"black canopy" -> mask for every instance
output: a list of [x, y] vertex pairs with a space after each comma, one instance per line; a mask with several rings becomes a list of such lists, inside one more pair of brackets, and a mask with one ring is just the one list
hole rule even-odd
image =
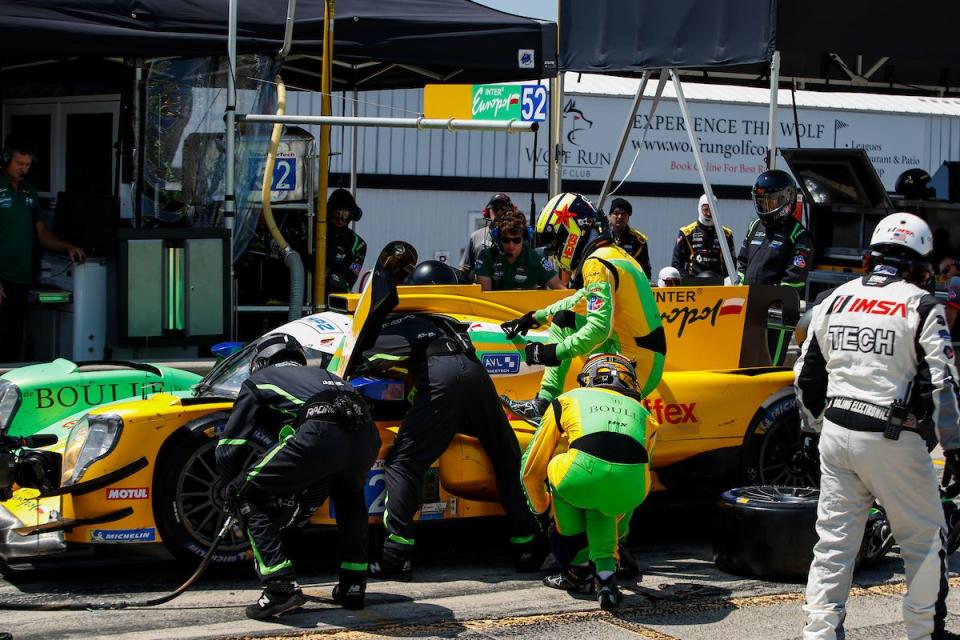
[[[556, 24], [511, 15], [465, 0], [339, 0], [336, 4], [334, 55], [337, 84], [364, 88], [415, 86], [431, 82], [478, 82], [532, 79], [556, 75]], [[0, 57], [5, 65], [68, 57], [101, 58], [226, 55], [228, 0], [0, 0]], [[280, 50], [288, 6], [284, 0], [238, 2], [238, 52], [268, 52]], [[290, 67], [305, 68], [304, 57], [309, 61], [308, 77], [319, 76], [323, 28], [323, 0], [298, 0]]]
[[700, 81], [763, 85], [768, 83], [769, 63], [775, 50], [781, 53], [780, 79], [785, 82], [795, 79], [807, 88], [907, 92], [957, 92], [960, 85], [960, 47], [956, 47], [956, 30], [960, 20], [960, 3], [942, 0], [911, 4], [896, 0], [742, 0], [560, 0], [560, 65], [563, 70], [638, 76], [643, 70], [675, 66]]

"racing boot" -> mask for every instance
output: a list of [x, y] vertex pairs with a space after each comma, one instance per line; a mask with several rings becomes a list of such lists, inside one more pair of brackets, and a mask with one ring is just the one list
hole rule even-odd
[[384, 544], [380, 559], [369, 564], [368, 572], [371, 577], [404, 581], [412, 580], [413, 565], [412, 560], [412, 547], [394, 542], [388, 538]]
[[531, 539], [522, 543], [514, 543], [513, 548], [516, 570], [521, 573], [530, 573], [539, 571], [545, 559], [548, 552], [547, 546], [544, 540], [539, 536], [531, 536]]
[[622, 592], [618, 588], [616, 572], [605, 578], [596, 577], [597, 598], [602, 610], [611, 610], [619, 608], [623, 598]]
[[339, 571], [339, 583], [333, 588], [332, 595], [332, 600], [346, 609], [354, 610], [363, 608], [364, 604], [366, 584], [366, 576], [365, 572], [345, 570]]
[[594, 578], [592, 570], [589, 565], [584, 566], [573, 565], [559, 573], [547, 576], [542, 581], [544, 585], [552, 588], [564, 590], [575, 593], [591, 594], [594, 590]]
[[502, 394], [500, 397], [502, 401], [509, 409], [513, 413], [527, 420], [538, 422], [549, 405], [549, 401], [539, 396], [529, 400], [512, 400]]
[[625, 580], [639, 580], [641, 576], [639, 565], [637, 561], [625, 543], [621, 542], [618, 545], [618, 551], [619, 559], [616, 570], [616, 574], [617, 578]]
[[263, 592], [257, 602], [246, 607], [245, 613], [248, 618], [259, 620], [275, 617], [298, 608], [305, 603], [306, 599], [299, 585], [295, 580], [288, 578], [276, 578], [267, 581]]

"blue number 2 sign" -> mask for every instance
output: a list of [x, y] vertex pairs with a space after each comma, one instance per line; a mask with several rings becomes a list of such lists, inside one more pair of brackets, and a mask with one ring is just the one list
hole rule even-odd
[[540, 85], [522, 85], [521, 90], [521, 119], [524, 121], [536, 121], [541, 122], [546, 120], [547, 116], [547, 87]]

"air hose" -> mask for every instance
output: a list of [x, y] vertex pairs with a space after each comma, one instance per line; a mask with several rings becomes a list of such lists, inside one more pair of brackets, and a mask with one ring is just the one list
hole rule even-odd
[[[303, 264], [299, 254], [288, 243], [277, 226], [273, 215], [271, 203], [271, 187], [277, 152], [282, 134], [283, 124], [274, 123], [262, 181], [261, 198], [263, 217], [271, 235], [277, 244], [290, 273], [290, 288], [288, 320], [292, 321], [301, 317], [304, 297], [305, 276]], [[277, 116], [285, 115], [286, 93], [285, 85], [278, 75], [275, 79], [277, 88]]]
[[207, 569], [217, 548], [228, 530], [232, 527], [236, 520], [232, 515], [226, 518], [223, 525], [200, 564], [191, 576], [174, 591], [160, 597], [144, 600], [127, 600], [112, 602], [70, 602], [48, 603], [21, 603], [0, 601], [0, 610], [31, 611], [57, 611], [114, 610], [130, 608], [150, 607], [164, 604], [178, 597], [191, 587]]

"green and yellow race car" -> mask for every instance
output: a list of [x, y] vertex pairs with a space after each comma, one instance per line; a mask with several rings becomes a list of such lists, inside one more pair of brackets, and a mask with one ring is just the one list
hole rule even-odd
[[[43, 494], [24, 487], [0, 507], [0, 555], [6, 562], [78, 549], [134, 545], [165, 545], [176, 557], [203, 557], [217, 532], [222, 517], [215, 489], [214, 447], [252, 358], [253, 344], [217, 365], [191, 392], [163, 393], [94, 408], [66, 431], [70, 435], [55, 448], [63, 453], [61, 487]], [[684, 287], [655, 290], [668, 342], [666, 371], [656, 392], [643, 401], [660, 425], [652, 463], [655, 488], [706, 487], [719, 491], [738, 483], [807, 484], [808, 472], [792, 462], [801, 438], [790, 369], [771, 367], [765, 341], [769, 308], [778, 304], [796, 313], [796, 294], [774, 287]], [[333, 310], [293, 321], [270, 333], [290, 333], [306, 347], [311, 363], [341, 372], [348, 370], [359, 345], [366, 344], [390, 313], [425, 314], [446, 319], [452, 330], [465, 330], [500, 393], [519, 399], [535, 394], [543, 369], [523, 364], [524, 340], [544, 340], [545, 329], [511, 341], [504, 336], [499, 324], [572, 293], [568, 291], [483, 292], [477, 285], [397, 287], [396, 305], [383, 305], [369, 285], [362, 295], [331, 296]], [[492, 467], [476, 439], [459, 435], [433, 466], [419, 520], [448, 520], [501, 514]], [[367, 503], [372, 523], [383, 516], [385, 489], [382, 465], [406, 409], [406, 390], [392, 380], [356, 379], [351, 381], [368, 400], [381, 432], [382, 450], [368, 477]], [[232, 531], [213, 557], [215, 562], [226, 564], [246, 560], [250, 551], [239, 530]], [[521, 448], [529, 442], [535, 426], [508, 414]], [[308, 526], [334, 526], [329, 502], [310, 515]], [[263, 449], [270, 447], [276, 434], [258, 433], [257, 438]], [[565, 387], [575, 387], [576, 364]]]

